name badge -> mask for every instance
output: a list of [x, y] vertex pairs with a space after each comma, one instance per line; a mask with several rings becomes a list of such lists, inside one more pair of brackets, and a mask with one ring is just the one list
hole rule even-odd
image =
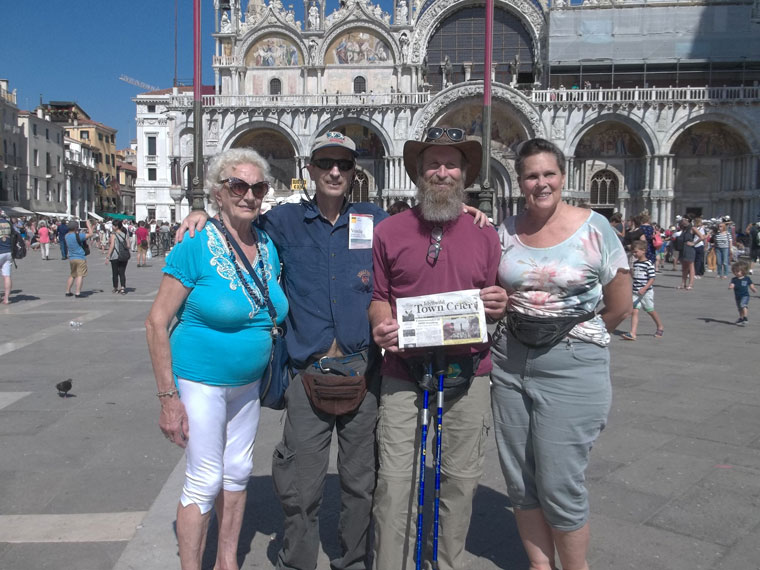
[[372, 249], [374, 223], [373, 222], [373, 215], [367, 214], [350, 214], [349, 223], [349, 249]]

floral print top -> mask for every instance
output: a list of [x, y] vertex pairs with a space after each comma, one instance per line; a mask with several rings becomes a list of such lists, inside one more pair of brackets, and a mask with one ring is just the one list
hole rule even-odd
[[[602, 288], [612, 280], [620, 269], [628, 272], [629, 266], [626, 254], [620, 241], [607, 220], [598, 213], [591, 211], [588, 218], [573, 235], [555, 246], [544, 248], [531, 247], [522, 243], [515, 232], [515, 217], [507, 218], [499, 228], [502, 255], [499, 267], [499, 281], [509, 294], [508, 310], [535, 316], [579, 316], [594, 310], [602, 299]], [[568, 336], [605, 347], [611, 340], [599, 315], [575, 326]]]

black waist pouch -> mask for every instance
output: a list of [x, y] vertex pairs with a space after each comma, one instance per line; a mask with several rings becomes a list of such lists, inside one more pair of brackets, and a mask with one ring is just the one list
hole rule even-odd
[[596, 313], [592, 311], [579, 316], [555, 317], [539, 317], [513, 312], [508, 312], [506, 318], [506, 326], [512, 335], [523, 344], [532, 348], [551, 348], [560, 342], [578, 324], [589, 320], [594, 317]]
[[475, 376], [481, 360], [480, 354], [468, 355], [445, 355], [435, 359], [431, 353], [423, 356], [404, 359], [411, 376], [422, 390], [429, 392], [438, 392], [438, 377], [440, 373], [444, 372], [444, 400], [452, 400], [460, 397], [467, 392]]

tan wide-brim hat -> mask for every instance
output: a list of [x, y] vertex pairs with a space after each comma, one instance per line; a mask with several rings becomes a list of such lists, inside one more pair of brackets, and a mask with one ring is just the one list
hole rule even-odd
[[406, 171], [410, 179], [416, 184], [418, 175], [417, 168], [417, 159], [423, 151], [432, 146], [450, 146], [458, 149], [463, 154], [467, 161], [466, 176], [464, 183], [465, 188], [470, 187], [478, 177], [481, 169], [482, 157], [482, 147], [480, 143], [474, 140], [465, 140], [458, 142], [451, 141], [445, 132], [439, 139], [428, 141], [407, 141], [404, 146], [403, 155], [404, 163]]

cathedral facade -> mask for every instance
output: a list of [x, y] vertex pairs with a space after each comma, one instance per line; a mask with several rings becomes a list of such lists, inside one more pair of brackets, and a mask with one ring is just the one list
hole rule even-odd
[[[339, 130], [353, 139], [359, 151], [357, 179], [351, 197], [387, 206], [400, 198], [414, 204], [415, 190], [403, 167], [402, 151], [405, 140], [421, 138], [427, 126], [459, 126], [476, 139], [490, 138], [490, 167], [470, 191], [470, 200], [499, 220], [522, 207], [513, 161], [518, 144], [534, 136], [553, 140], [568, 157], [565, 199], [575, 204], [586, 204], [606, 215], [618, 210], [628, 216], [647, 209], [658, 223], [668, 225], [676, 214], [729, 215], [742, 225], [758, 219], [760, 208], [760, 10], [758, 0], [726, 2], [663, 2], [584, 0], [584, 4], [522, 0], [495, 0], [493, 24], [492, 104], [490, 126], [483, 122], [485, 5], [478, 0], [394, 0], [393, 14], [367, 0], [347, 0], [327, 15], [323, 0], [304, 0], [304, 23], [278, 0], [215, 1], [214, 85], [204, 88], [202, 125], [204, 161], [227, 148], [245, 146], [258, 150], [271, 164], [275, 201], [313, 192], [305, 167], [313, 140], [328, 130]], [[176, 200], [193, 172], [193, 102], [190, 88], [176, 88], [137, 95], [137, 218], [175, 219], [186, 214], [187, 202]]]

